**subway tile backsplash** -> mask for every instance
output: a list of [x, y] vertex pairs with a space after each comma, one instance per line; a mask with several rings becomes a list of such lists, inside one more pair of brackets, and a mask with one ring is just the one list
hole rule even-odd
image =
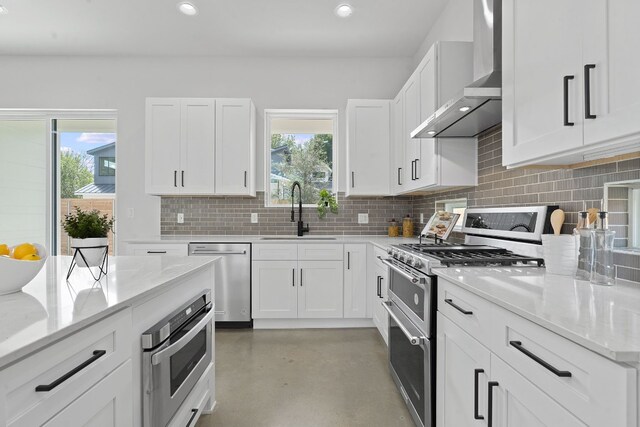
[[[387, 221], [392, 218], [399, 220], [409, 212], [416, 221], [423, 213], [425, 221], [435, 212], [435, 202], [450, 199], [466, 198], [470, 207], [557, 204], [567, 213], [563, 233], [571, 233], [577, 221], [577, 212], [586, 207], [600, 207], [605, 182], [640, 179], [640, 158], [620, 161], [574, 169], [525, 168], [507, 169], [502, 166], [502, 141], [501, 126], [483, 133], [478, 140], [478, 164], [479, 186], [417, 196], [353, 198], [345, 199], [343, 192], [338, 195], [340, 210], [338, 215], [328, 214], [326, 219], [318, 220], [315, 208], [304, 208], [303, 220], [310, 225], [310, 235], [382, 235], [387, 233]], [[256, 198], [242, 197], [162, 197], [161, 210], [161, 233], [167, 235], [293, 235], [296, 231], [296, 224], [290, 222], [290, 207], [264, 208], [264, 192], [259, 192]], [[627, 213], [623, 195], [614, 193], [609, 207], [612, 227], [618, 233], [616, 245], [626, 245], [627, 228], [623, 226]], [[619, 277], [640, 282], [640, 254], [616, 254], [615, 260]], [[369, 213], [369, 224], [357, 224], [358, 213]], [[185, 215], [185, 224], [177, 224], [176, 217], [179, 212]], [[258, 213], [259, 223], [253, 225], [250, 221], [251, 213]], [[416, 223], [415, 231], [419, 232], [425, 224]]]

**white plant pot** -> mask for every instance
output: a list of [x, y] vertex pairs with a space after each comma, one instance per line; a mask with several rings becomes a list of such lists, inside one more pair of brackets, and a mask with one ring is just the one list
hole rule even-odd
[[108, 246], [108, 238], [97, 238], [77, 239], [73, 238], [71, 241], [71, 248], [75, 250], [77, 247], [82, 253], [82, 257], [79, 252], [75, 254], [75, 260], [78, 266], [83, 267], [96, 267], [101, 265], [107, 248], [94, 248], [98, 246]]

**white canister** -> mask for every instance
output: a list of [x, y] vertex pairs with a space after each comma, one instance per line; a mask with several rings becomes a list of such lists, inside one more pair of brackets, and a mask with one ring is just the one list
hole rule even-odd
[[543, 254], [546, 271], [551, 274], [571, 276], [575, 275], [578, 264], [577, 249], [577, 241], [574, 235], [542, 235]]

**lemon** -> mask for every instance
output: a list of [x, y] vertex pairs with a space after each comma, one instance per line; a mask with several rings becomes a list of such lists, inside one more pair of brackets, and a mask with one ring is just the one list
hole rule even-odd
[[37, 255], [38, 252], [36, 247], [33, 245], [28, 243], [24, 243], [17, 246], [13, 249], [13, 255], [12, 253], [13, 258], [18, 259], [22, 259], [29, 255]]
[[9, 255], [10, 253], [10, 251], [8, 245], [4, 244], [0, 244], [0, 256], [5, 255]]
[[41, 259], [37, 254], [30, 254], [20, 258], [20, 260], [33, 261], [37, 261]]

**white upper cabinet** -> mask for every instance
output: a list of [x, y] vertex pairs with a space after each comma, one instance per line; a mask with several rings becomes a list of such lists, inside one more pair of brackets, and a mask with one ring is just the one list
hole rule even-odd
[[589, 82], [591, 119], [585, 119], [584, 142], [586, 146], [602, 142], [620, 143], [622, 147], [631, 146], [637, 150], [640, 145], [640, 80], [637, 75], [640, 68], [640, 56], [637, 51], [640, 44], [640, 33], [637, 28], [640, 17], [640, 3], [636, 0], [620, 0], [610, 1], [601, 0], [591, 2], [583, 46], [584, 52], [583, 64], [584, 76], [588, 76]]
[[250, 100], [199, 98], [148, 98], [146, 102], [145, 171], [147, 193], [158, 195], [212, 195], [216, 194], [233, 195], [255, 195], [255, 109]]
[[178, 186], [178, 172], [180, 168], [181, 136], [181, 108], [179, 99], [146, 99], [146, 140], [145, 144], [146, 154], [145, 170], [146, 176], [146, 192], [152, 194], [179, 194], [180, 190]]
[[472, 65], [473, 56], [472, 43], [466, 42], [438, 42], [432, 46], [398, 95], [403, 101], [403, 113], [405, 149], [406, 184], [398, 192], [408, 192], [425, 189], [433, 189], [454, 186], [469, 186], [477, 184], [477, 142], [475, 138], [456, 138], [438, 139], [432, 138], [412, 139], [410, 135], [421, 123], [435, 113], [437, 109], [454, 96], [473, 80]]
[[578, 0], [555, 1], [549, 0], [505, 0], [503, 4], [503, 165], [518, 166], [533, 164], [568, 164], [637, 150], [640, 138], [640, 83], [633, 71], [640, 67], [640, 57], [636, 52], [640, 37], [635, 27], [640, 18], [640, 4], [633, 0], [608, 1], [600, 0], [585, 2]]
[[404, 137], [404, 116], [403, 112], [404, 102], [403, 94], [401, 91], [392, 102], [392, 130], [391, 128], [392, 135], [390, 145], [391, 158], [393, 163], [391, 170], [391, 191], [394, 195], [400, 192], [405, 188], [407, 182], [406, 179], [407, 169], [405, 166], [405, 149], [406, 141]]
[[213, 168], [214, 158], [215, 128], [214, 130], [215, 102], [211, 99], [182, 99], [181, 104], [181, 118], [180, 169], [178, 179], [178, 185], [182, 194], [202, 195], [211, 194], [214, 190], [215, 173]]
[[390, 162], [389, 157], [391, 130], [390, 100], [348, 100], [347, 107], [347, 154], [348, 186], [346, 196], [383, 195], [389, 195], [389, 176]]
[[216, 194], [225, 195], [248, 195], [255, 196], [256, 192], [255, 187], [255, 107], [250, 99], [216, 99], [216, 151], [215, 174], [216, 178], [215, 189]]

